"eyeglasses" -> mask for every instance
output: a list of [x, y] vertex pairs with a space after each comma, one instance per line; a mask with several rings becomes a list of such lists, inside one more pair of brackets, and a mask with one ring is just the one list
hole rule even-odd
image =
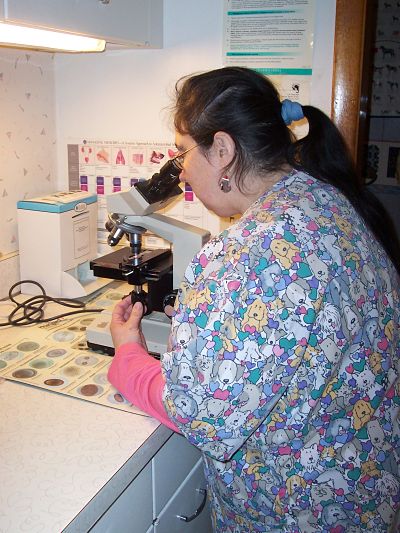
[[178, 168], [178, 169], [183, 170], [184, 159], [187, 153], [189, 152], [198, 146], [200, 146], [201, 145], [197, 144], [188, 149], [172, 158], [171, 161], [173, 161]]

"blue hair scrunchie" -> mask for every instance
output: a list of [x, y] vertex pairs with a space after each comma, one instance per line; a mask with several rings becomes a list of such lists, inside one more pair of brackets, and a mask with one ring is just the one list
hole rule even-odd
[[304, 116], [301, 104], [292, 101], [288, 99], [282, 100], [281, 114], [284, 121], [286, 125], [290, 125], [294, 121], [301, 120]]

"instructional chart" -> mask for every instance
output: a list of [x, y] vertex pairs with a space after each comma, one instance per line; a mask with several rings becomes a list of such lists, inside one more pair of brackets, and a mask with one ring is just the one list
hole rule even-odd
[[[108, 216], [106, 201], [106, 195], [128, 189], [139, 181], [147, 180], [162, 167], [165, 162], [177, 154], [176, 148], [172, 144], [152, 142], [132, 142], [101, 140], [84, 140], [67, 145], [68, 155], [69, 190], [82, 190], [97, 194], [98, 202], [98, 230], [99, 252], [107, 252], [106, 240], [108, 233], [105, 227]], [[220, 218], [206, 209], [193, 192], [189, 185], [185, 184], [182, 188], [183, 194], [166, 208], [159, 212], [164, 215], [208, 230], [214, 236], [225, 229], [232, 221], [228, 219]], [[165, 242], [155, 236], [146, 238], [146, 245], [155, 247], [166, 246]]]

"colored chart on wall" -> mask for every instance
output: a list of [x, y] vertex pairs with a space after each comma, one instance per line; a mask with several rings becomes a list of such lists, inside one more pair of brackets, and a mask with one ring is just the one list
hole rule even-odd
[[[69, 190], [84, 190], [98, 195], [98, 237], [100, 253], [109, 253], [110, 249], [100, 245], [106, 242], [108, 233], [104, 227], [108, 217], [106, 201], [107, 195], [131, 188], [137, 182], [149, 179], [154, 173], [158, 172], [165, 162], [176, 155], [177, 151], [173, 144], [150, 142], [132, 142], [101, 140], [79, 140], [74, 144], [68, 144], [68, 164]], [[228, 219], [221, 218], [207, 210], [193, 192], [190, 185], [186, 184], [182, 186], [183, 194], [167, 207], [158, 212], [162, 214], [183, 222], [206, 229], [214, 236], [225, 229], [232, 221]], [[146, 239], [146, 247], [166, 247], [167, 244], [155, 236]]]

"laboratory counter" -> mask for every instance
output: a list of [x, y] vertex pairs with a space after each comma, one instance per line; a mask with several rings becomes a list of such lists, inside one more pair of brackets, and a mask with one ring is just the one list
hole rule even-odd
[[[67, 332], [77, 334], [76, 324], [72, 318], [68, 329], [63, 322], [40, 329], [36, 326], [0, 329], [0, 533], [80, 533], [89, 532], [176, 533], [180, 532], [205, 533], [211, 530], [201, 454], [180, 435], [174, 433], [154, 419], [128, 405], [125, 409], [115, 408], [106, 401], [110, 394], [98, 403], [83, 395], [84, 386], [70, 387], [68, 395], [54, 391], [40, 383], [40, 375], [53, 371], [53, 378], [44, 381], [53, 385], [59, 383], [61, 375], [72, 375], [72, 360], [86, 364], [85, 371], [98, 357], [77, 344], [76, 337], [70, 342]], [[97, 382], [106, 390], [104, 379], [107, 362], [97, 362]], [[56, 361], [64, 352], [68, 355], [68, 341], [73, 349], [66, 363]], [[14, 371], [18, 357], [25, 357], [23, 366]], [[7, 365], [11, 368], [7, 376]]]

